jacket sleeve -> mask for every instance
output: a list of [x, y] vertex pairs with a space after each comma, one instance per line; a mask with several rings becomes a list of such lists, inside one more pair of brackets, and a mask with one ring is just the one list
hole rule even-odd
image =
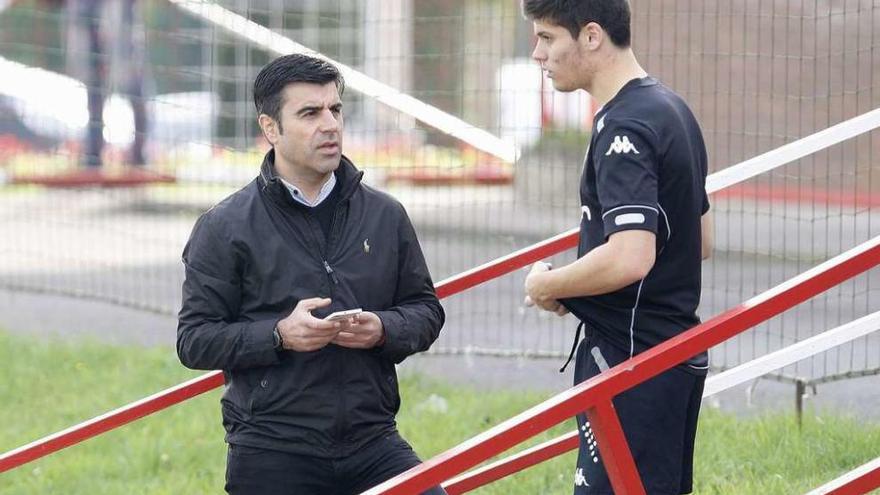
[[218, 236], [209, 213], [199, 218], [182, 255], [185, 271], [185, 278], [182, 289], [182, 306], [179, 314], [177, 337], [177, 352], [182, 365], [194, 369], [219, 369], [230, 370], [277, 364], [280, 359], [274, 349], [273, 330], [277, 320], [249, 322], [238, 320], [241, 295], [241, 267], [232, 244]]
[[438, 337], [445, 320], [445, 313], [436, 295], [430, 275], [414, 229], [408, 216], [401, 205], [402, 216], [398, 228], [398, 276], [394, 298], [394, 306], [383, 311], [375, 312], [383, 324], [385, 332], [385, 342], [379, 352], [398, 364], [410, 355], [427, 350]]

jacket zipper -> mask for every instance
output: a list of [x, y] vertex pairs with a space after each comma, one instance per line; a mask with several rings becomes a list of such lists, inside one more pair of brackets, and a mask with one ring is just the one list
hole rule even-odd
[[339, 213], [340, 207], [341, 209], [344, 199], [338, 203], [334, 210], [333, 216], [331, 220], [331, 226], [325, 244], [322, 261], [327, 274], [334, 285], [338, 285], [339, 282], [335, 272], [330, 265], [326, 258], [332, 251], [336, 235]]
[[[330, 231], [325, 243], [323, 252], [319, 252], [319, 259], [323, 265], [325, 272], [333, 285], [339, 285], [339, 280], [335, 272], [327, 260], [328, 255], [332, 252], [333, 246], [338, 235], [339, 211], [343, 204], [351, 194], [347, 194], [340, 199], [339, 203], [336, 207], [332, 218]], [[338, 394], [340, 398], [338, 420], [336, 427], [337, 433], [337, 441], [346, 442], [345, 435], [347, 419], [343, 377], [345, 372], [337, 374], [337, 386]], [[346, 361], [343, 359], [341, 363], [343, 367]]]
[[[337, 391], [339, 399], [336, 429], [336, 441], [341, 453], [345, 451], [344, 445], [347, 443], [347, 408], [344, 378], [346, 375], [345, 369], [341, 369], [337, 376]], [[332, 253], [339, 235], [338, 236], [340, 210], [348, 197], [343, 197], [336, 206], [331, 221], [331, 226], [325, 244], [324, 256], [323, 263], [325, 271], [334, 285], [338, 285], [339, 281], [335, 272], [329, 263], [326, 259]], [[339, 361], [340, 368], [344, 368], [346, 361], [344, 358]]]
[[324, 268], [329, 277], [335, 286], [339, 284], [339, 282], [335, 272], [326, 260], [322, 260], [323, 262]]
[[[345, 435], [346, 408], [344, 388], [344, 378], [345, 374], [344, 371], [336, 375], [336, 380], [337, 396], [339, 397], [337, 417], [335, 428], [336, 448], [340, 454], [344, 451]], [[324, 250], [320, 254], [324, 270], [330, 280], [332, 285], [339, 285], [339, 280], [336, 273], [330, 264], [327, 259], [332, 251], [333, 232], [336, 227], [339, 207], [337, 205], [332, 219], [330, 233], [324, 244]], [[340, 366], [344, 366], [345, 361], [344, 357], [340, 360], [341, 355], [337, 354], [337, 358]]]

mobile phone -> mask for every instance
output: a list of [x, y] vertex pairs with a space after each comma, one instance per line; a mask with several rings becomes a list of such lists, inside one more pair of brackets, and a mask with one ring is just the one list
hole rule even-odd
[[331, 321], [339, 321], [346, 320], [358, 315], [362, 312], [362, 308], [356, 308], [354, 309], [339, 311], [332, 313], [324, 318], [324, 320]]

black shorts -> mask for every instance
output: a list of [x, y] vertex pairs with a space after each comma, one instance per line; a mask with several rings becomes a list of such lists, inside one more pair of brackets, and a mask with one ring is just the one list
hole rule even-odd
[[[407, 442], [398, 433], [392, 433], [377, 439], [355, 454], [345, 458], [327, 459], [230, 444], [227, 457], [226, 490], [230, 495], [351, 495], [358, 494], [417, 465], [421, 462]], [[423, 493], [434, 495], [446, 494], [442, 488], [435, 487]]]
[[[615, 397], [613, 403], [647, 494], [652, 495], [678, 495], [692, 492], [693, 457], [695, 436], [705, 377], [677, 368], [673, 368]], [[588, 418], [583, 414], [578, 414], [577, 421], [580, 443], [575, 479], [574, 493], [580, 495], [613, 494]], [[575, 370], [575, 384], [579, 383], [629, 358], [628, 353], [610, 344], [594, 332], [588, 332], [587, 337], [579, 344]]]

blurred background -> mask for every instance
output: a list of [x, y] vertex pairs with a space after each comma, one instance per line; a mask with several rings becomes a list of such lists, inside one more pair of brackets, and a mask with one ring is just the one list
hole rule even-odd
[[[403, 201], [416, 225], [435, 282], [577, 226], [581, 214], [576, 189], [596, 105], [586, 93], [557, 94], [529, 56], [535, 41], [516, 0], [229, 0], [210, 3], [154, 0], [0, 1], [0, 322], [8, 330], [61, 336], [83, 333], [108, 341], [152, 345], [173, 343], [182, 277], [180, 254], [197, 215], [255, 177], [266, 145], [260, 135], [250, 93], [254, 76], [276, 53], [272, 40], [253, 35], [261, 28], [320, 53], [361, 74], [459, 119], [444, 131], [420, 121], [423, 110], [399, 111], [368, 95], [368, 85], [348, 77], [344, 153], [366, 172], [366, 180]], [[713, 173], [880, 107], [880, 3], [873, 0], [634, 0], [634, 51], [646, 69], [686, 99], [702, 124]], [[721, 191], [711, 198], [716, 221], [716, 253], [703, 266], [704, 291], [700, 315], [708, 319], [880, 233], [880, 133], [873, 130]], [[576, 321], [540, 315], [522, 306], [522, 271], [445, 300], [448, 325], [422, 366], [473, 380], [476, 365], [489, 386], [566, 387], [571, 378], [554, 373], [571, 346]], [[713, 369], [730, 368], [880, 309], [878, 272], [874, 269], [712, 350]], [[867, 387], [879, 388], [880, 336], [873, 334], [772, 373], [776, 382], [815, 385], [833, 381], [857, 395]], [[458, 138], [469, 130], [484, 130], [489, 137]], [[570, 251], [552, 260], [561, 263], [574, 259]], [[859, 407], [878, 411], [880, 398]]]

